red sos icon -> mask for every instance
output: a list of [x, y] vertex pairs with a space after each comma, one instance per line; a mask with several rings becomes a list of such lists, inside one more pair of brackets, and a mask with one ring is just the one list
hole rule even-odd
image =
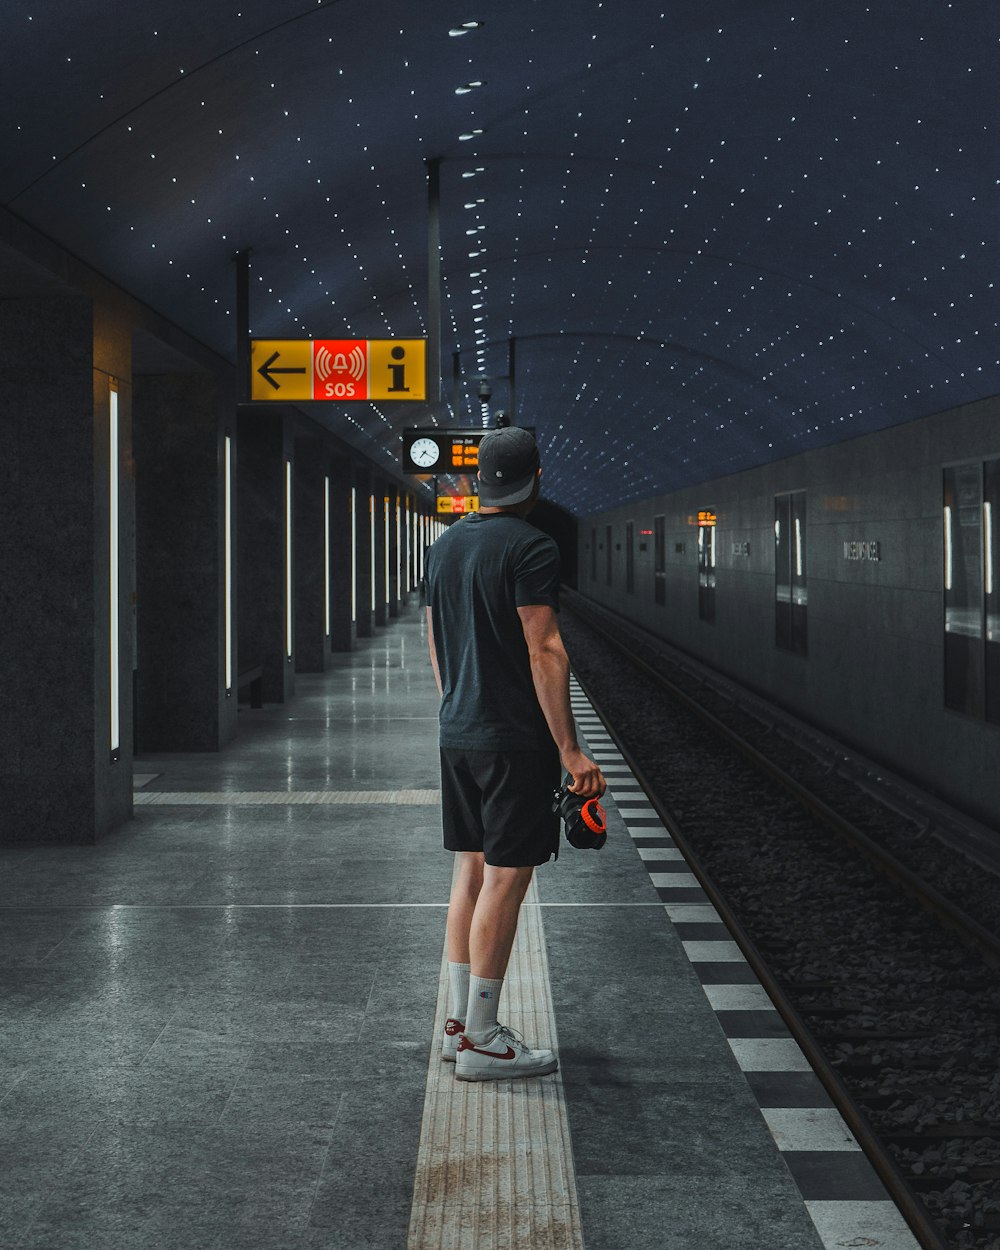
[[315, 399], [330, 400], [358, 400], [367, 398], [368, 353], [366, 340], [315, 341], [313, 352], [313, 382]]

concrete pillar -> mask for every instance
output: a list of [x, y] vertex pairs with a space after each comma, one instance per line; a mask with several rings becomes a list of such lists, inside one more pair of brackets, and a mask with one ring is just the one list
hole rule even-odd
[[[132, 702], [134, 546], [131, 440], [130, 334], [127, 329], [82, 298], [0, 300], [0, 417], [5, 453], [0, 459], [0, 524], [3, 576], [0, 580], [0, 666], [4, 711], [0, 719], [0, 842], [7, 844], [91, 843], [132, 814]], [[112, 629], [112, 484], [117, 481], [118, 629]], [[118, 455], [111, 457], [111, 412], [117, 411]], [[116, 640], [118, 661], [112, 673], [112, 637]], [[113, 749], [112, 728], [117, 727], [117, 749]]]
[[401, 510], [402, 506], [402, 495], [398, 486], [391, 484], [387, 488], [386, 493], [388, 500], [388, 548], [387, 553], [389, 588], [388, 615], [390, 619], [398, 618], [401, 610], [401, 598], [405, 595], [400, 568], [400, 546], [405, 550], [401, 528], [402, 524]]
[[[291, 636], [294, 644], [294, 442], [291, 422], [279, 407], [263, 409], [242, 407], [238, 419], [237, 486], [237, 539], [239, 596], [238, 627], [238, 666], [243, 669], [259, 664], [263, 666], [262, 694], [265, 702], [283, 703], [295, 693], [294, 646], [288, 655], [288, 615], [291, 610]], [[288, 526], [286, 520], [286, 485], [289, 463], [292, 489], [291, 562], [292, 595], [289, 604], [288, 587], [289, 573]]]
[[356, 528], [356, 521], [352, 524], [354, 474], [351, 460], [346, 456], [334, 456], [329, 460], [330, 490], [330, 521], [331, 597], [330, 647], [332, 651], [349, 651], [353, 648], [354, 626], [352, 604], [354, 568], [356, 557], [352, 536]]
[[389, 485], [384, 479], [376, 477], [373, 483], [375, 502], [375, 611], [374, 616], [376, 626], [385, 626], [389, 619], [389, 610], [386, 591], [387, 565], [389, 554], [387, 536], [387, 512], [390, 505]]
[[328, 570], [332, 584], [332, 554], [329, 550], [328, 491], [331, 487], [328, 463], [329, 456], [327, 441], [318, 437], [300, 437], [295, 439], [295, 666], [296, 672], [325, 672], [330, 650], [328, 618]]
[[371, 469], [357, 465], [354, 471], [356, 514], [355, 544], [357, 579], [356, 596], [357, 616], [355, 633], [358, 638], [371, 637], [374, 633], [375, 616], [372, 606], [372, 595], [375, 567], [372, 557], [373, 541], [372, 537], [373, 477]]
[[230, 435], [230, 470], [233, 511], [231, 532], [235, 535], [235, 396], [208, 373], [191, 373], [135, 377], [134, 431], [137, 484], [137, 627], [138, 659], [136, 679], [137, 746], [140, 751], [216, 751], [236, 734], [235, 628], [236, 616], [235, 557], [232, 562], [231, 683], [227, 694], [225, 569], [226, 434]]

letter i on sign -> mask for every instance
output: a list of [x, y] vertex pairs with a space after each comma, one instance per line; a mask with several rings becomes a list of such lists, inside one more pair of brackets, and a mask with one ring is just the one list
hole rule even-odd
[[369, 398], [389, 400], [422, 400], [426, 398], [426, 345], [424, 340], [369, 340]]
[[398, 345], [391, 349], [390, 354], [394, 362], [389, 366], [392, 377], [392, 384], [389, 388], [390, 392], [409, 392], [409, 387], [404, 384], [405, 370], [405, 348]]

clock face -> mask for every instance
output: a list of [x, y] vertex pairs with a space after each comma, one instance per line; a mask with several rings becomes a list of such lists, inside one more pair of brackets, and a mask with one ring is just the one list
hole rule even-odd
[[435, 440], [426, 437], [415, 440], [410, 449], [410, 457], [413, 463], [423, 468], [430, 468], [438, 461], [440, 454], [439, 446]]

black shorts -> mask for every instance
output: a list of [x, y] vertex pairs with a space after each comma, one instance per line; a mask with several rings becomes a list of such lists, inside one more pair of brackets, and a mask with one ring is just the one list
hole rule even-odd
[[553, 792], [559, 787], [562, 767], [554, 743], [550, 750], [518, 751], [481, 751], [441, 748], [442, 795], [444, 848], [453, 851], [483, 851], [486, 864], [502, 867], [520, 867], [544, 863], [559, 849], [560, 817], [552, 812]]

